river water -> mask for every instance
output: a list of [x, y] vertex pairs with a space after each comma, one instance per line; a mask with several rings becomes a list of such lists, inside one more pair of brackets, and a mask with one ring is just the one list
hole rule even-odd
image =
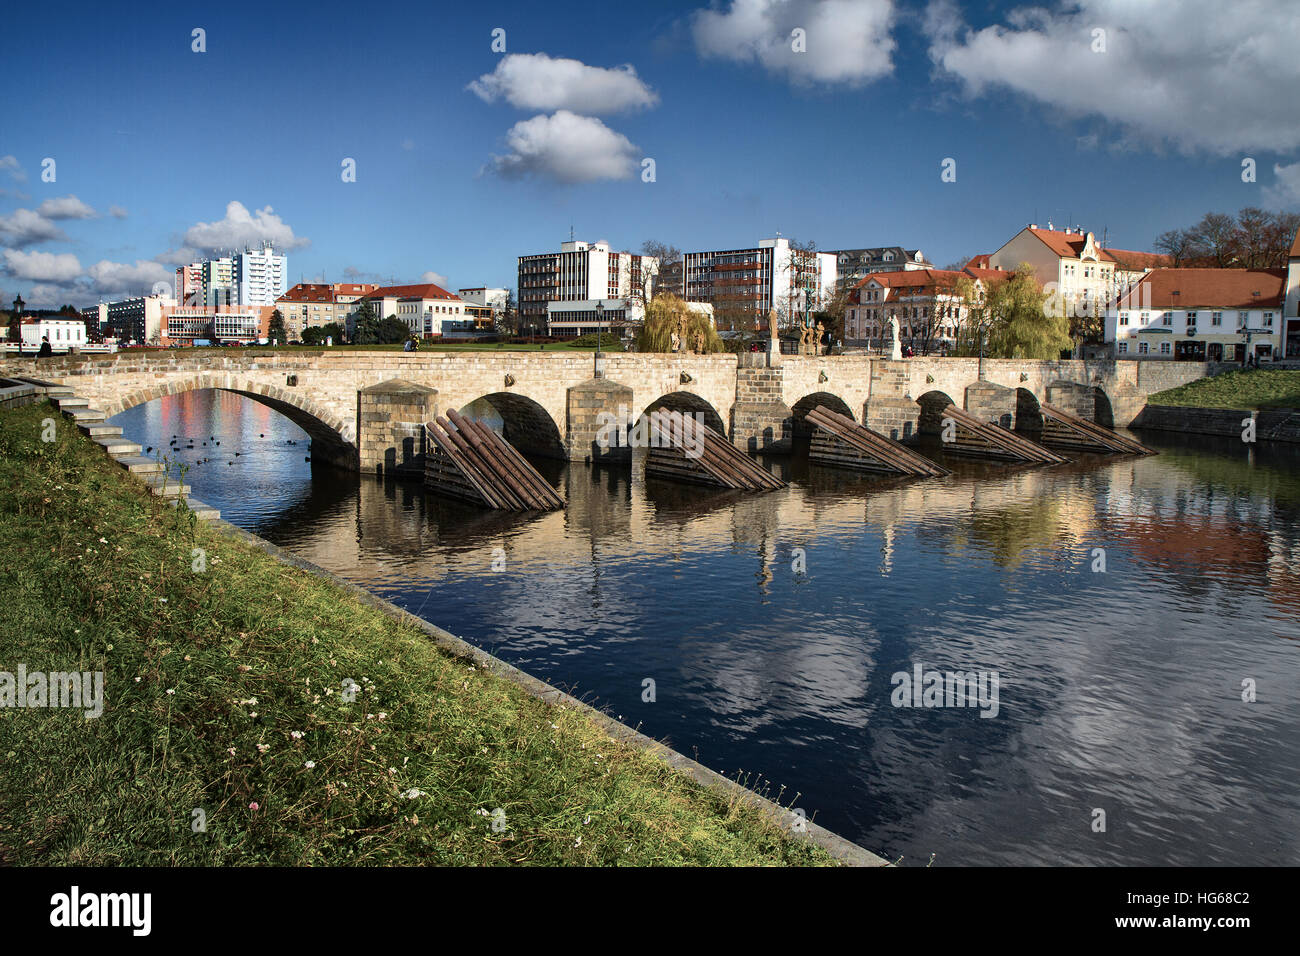
[[[174, 437], [196, 497], [221, 509], [223, 517], [375, 592], [554, 685], [566, 688], [722, 773], [767, 780], [821, 824], [903, 865], [1018, 864], [1298, 864], [1300, 856], [1300, 457], [1294, 449], [1153, 432], [1140, 437], [1162, 454], [1144, 459], [1085, 457], [1064, 466], [1026, 470], [950, 459], [951, 478], [903, 483], [813, 466], [800, 453], [768, 462], [792, 484], [778, 493], [750, 496], [646, 480], [634, 470], [537, 462], [569, 501], [565, 512], [509, 517], [434, 498], [418, 484], [352, 476], [310, 462], [307, 434], [276, 412], [233, 393], [203, 390], [152, 401], [114, 417], [126, 436], [158, 450]], [[974, 706], [926, 706], [900, 684], [919, 670], [981, 674], [986, 696]]]

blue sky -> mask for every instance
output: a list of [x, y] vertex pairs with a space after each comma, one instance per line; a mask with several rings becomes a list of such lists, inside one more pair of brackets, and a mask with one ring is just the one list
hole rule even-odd
[[[891, 244], [918, 246], [937, 264], [997, 248], [1027, 222], [1080, 223], [1122, 248], [1148, 249], [1158, 232], [1247, 205], [1294, 208], [1300, 192], [1300, 112], [1292, 104], [1300, 67], [1300, 11], [1288, 2], [1131, 2], [1087, 0], [1027, 15], [1023, 5], [885, 0], [725, 0], [716, 4], [553, 3], [236, 5], [24, 5], [5, 14], [10, 53], [0, 111], [0, 294], [44, 305], [146, 291], [193, 250], [267, 236], [289, 244], [291, 278], [418, 280], [430, 272], [454, 287], [515, 284], [515, 256], [553, 249], [569, 235], [634, 249], [653, 237], [687, 250], [747, 246], [778, 231], [828, 249]], [[548, 95], [562, 57], [575, 80]], [[1242, 182], [1242, 157], [1256, 160], [1257, 182]], [[343, 158], [356, 160], [356, 182], [340, 180]], [[941, 181], [943, 159], [956, 159], [956, 182]], [[206, 30], [206, 53], [191, 51], [195, 27]], [[56, 181], [40, 179], [46, 157], [56, 160]], [[641, 181], [644, 157], [655, 161], [655, 182]], [[795, 26], [804, 30], [806, 53], [792, 50]], [[505, 54], [490, 49], [497, 28], [505, 30]]]

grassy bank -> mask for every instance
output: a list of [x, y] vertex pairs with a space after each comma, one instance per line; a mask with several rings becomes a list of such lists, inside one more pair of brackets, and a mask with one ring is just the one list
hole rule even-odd
[[1157, 405], [1244, 409], [1261, 409], [1281, 407], [1300, 407], [1300, 370], [1262, 368], [1258, 369], [1232, 371], [1150, 395], [1147, 402]]
[[[291, 567], [151, 497], [45, 404], [0, 415], [0, 671], [104, 671], [105, 710], [96, 720], [74, 710], [0, 708], [4, 785], [0, 789], [0, 863], [101, 865], [352, 864], [821, 864], [831, 861], [820, 849], [788, 838], [753, 808], [696, 785], [643, 752], [613, 743], [585, 714], [539, 702], [513, 684], [441, 651], [428, 638], [315, 575]], [[41, 442], [42, 419], [57, 419], [57, 440]], [[204, 812], [206, 832], [196, 832], [198, 808]], [[347, 680], [361, 688], [345, 701]]]

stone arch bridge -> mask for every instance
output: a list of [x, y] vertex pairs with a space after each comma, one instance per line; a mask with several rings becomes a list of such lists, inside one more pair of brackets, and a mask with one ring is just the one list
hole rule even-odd
[[324, 349], [268, 353], [142, 352], [0, 361], [0, 375], [24, 375], [68, 386], [110, 416], [152, 399], [200, 388], [228, 389], [274, 408], [298, 423], [313, 438], [313, 455], [342, 467], [374, 472], [421, 466], [424, 439], [421, 422], [485, 399], [500, 416], [505, 437], [525, 451], [573, 460], [598, 460], [627, 454], [627, 449], [603, 449], [595, 440], [607, 413], [628, 421], [657, 406], [696, 413], [740, 447], [753, 452], [787, 450], [810, 408], [823, 403], [895, 438], [927, 429], [927, 411], [950, 403], [1008, 427], [1032, 425], [1040, 401], [1047, 401], [1108, 426], [1127, 426], [1144, 406], [1147, 395], [1213, 373], [1210, 365], [1153, 360], [1114, 361], [917, 358], [894, 361], [862, 355], [783, 357], [771, 367], [765, 353], [697, 355], [613, 354], [603, 357], [603, 376], [594, 378], [591, 353], [488, 351], [400, 353]]

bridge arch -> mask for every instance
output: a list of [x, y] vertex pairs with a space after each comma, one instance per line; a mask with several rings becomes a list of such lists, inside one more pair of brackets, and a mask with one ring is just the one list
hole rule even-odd
[[1040, 399], [1034, 392], [1023, 387], [1016, 387], [1016, 403], [1015, 424], [1016, 430], [1027, 432], [1041, 432], [1043, 428], [1043, 419]]
[[819, 391], [807, 395], [795, 402], [791, 409], [793, 435], [797, 438], [804, 438], [811, 435], [813, 428], [806, 420], [807, 414], [817, 407], [823, 406], [832, 411], [858, 421], [851, 408], [839, 395], [826, 391]]
[[946, 392], [938, 389], [934, 389], [924, 393], [917, 398], [916, 402], [920, 407], [920, 412], [918, 420], [918, 432], [924, 434], [940, 434], [942, 429], [943, 410], [949, 405], [953, 405], [960, 409], [963, 405], [955, 400]]
[[648, 416], [651, 412], [662, 409], [689, 414], [701, 414], [705, 425], [726, 438], [727, 432], [724, 420], [718, 411], [709, 401], [694, 393], [683, 390], [675, 390], [662, 395], [644, 408], [642, 415]]
[[194, 390], [207, 389], [226, 391], [243, 396], [273, 409], [291, 420], [311, 437], [313, 450], [321, 459], [343, 467], [356, 469], [357, 449], [355, 438], [355, 423], [344, 422], [333, 412], [292, 387], [280, 387], [252, 382], [237, 376], [200, 375], [173, 378], [158, 384], [127, 392], [116, 393], [116, 398], [101, 403], [106, 419], [149, 401]]
[[533, 398], [514, 392], [494, 392], [480, 397], [462, 407], [459, 412], [467, 417], [481, 421], [501, 434], [503, 438], [522, 452], [542, 457], [566, 459], [561, 429], [547, 409]]

